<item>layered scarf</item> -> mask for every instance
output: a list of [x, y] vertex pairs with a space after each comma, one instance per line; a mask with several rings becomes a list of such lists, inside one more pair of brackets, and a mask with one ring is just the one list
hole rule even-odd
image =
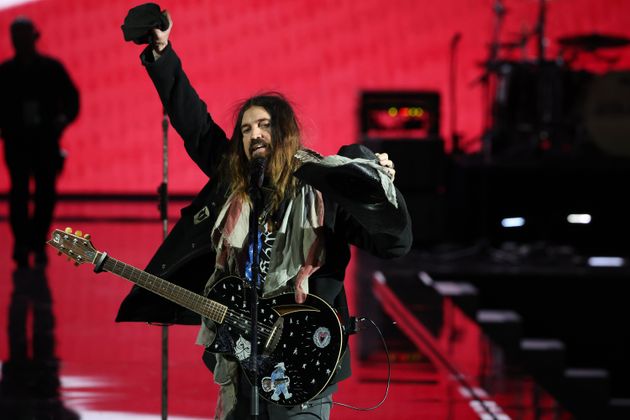
[[[275, 240], [271, 250], [270, 264], [265, 280], [263, 291], [263, 297], [280, 292], [294, 290], [297, 302], [303, 302], [308, 292], [308, 277], [323, 265], [325, 256], [323, 229], [324, 207], [321, 193], [308, 185], [303, 185], [299, 189], [295, 197], [288, 201], [280, 224], [275, 233]], [[227, 275], [242, 275], [247, 252], [251, 204], [238, 194], [232, 194], [220, 212], [211, 233], [212, 243], [216, 253], [216, 262], [215, 271], [206, 284], [206, 295], [215, 282]], [[236, 379], [238, 371], [238, 363], [221, 355], [216, 354], [217, 364], [214, 371], [215, 382], [221, 386], [216, 417], [223, 418], [233, 409], [236, 402]], [[211, 321], [204, 319], [196, 343], [207, 346], [211, 345], [216, 333]]]

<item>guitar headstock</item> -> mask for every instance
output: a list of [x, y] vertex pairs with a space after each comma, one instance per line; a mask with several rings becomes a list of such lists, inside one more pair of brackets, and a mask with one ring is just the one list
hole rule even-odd
[[68, 260], [74, 260], [77, 266], [84, 263], [93, 263], [97, 255], [97, 251], [91, 243], [89, 234], [84, 234], [78, 230], [73, 234], [72, 229], [68, 227], [64, 231], [57, 229], [53, 230], [52, 237], [47, 243], [56, 249], [57, 249], [59, 255], [65, 254], [68, 258]]

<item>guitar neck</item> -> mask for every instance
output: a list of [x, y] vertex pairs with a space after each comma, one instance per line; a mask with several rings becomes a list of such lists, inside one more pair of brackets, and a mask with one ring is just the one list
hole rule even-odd
[[[176, 303], [198, 314], [208, 318], [217, 323], [223, 323], [228, 307], [151, 274], [111, 257], [107, 255], [102, 267], [102, 269], [132, 282], [143, 288], [148, 290], [168, 300]], [[95, 260], [97, 261], [104, 255], [98, 251]]]

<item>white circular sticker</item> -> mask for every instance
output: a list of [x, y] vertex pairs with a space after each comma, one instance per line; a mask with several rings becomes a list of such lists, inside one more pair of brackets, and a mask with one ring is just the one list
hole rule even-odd
[[319, 327], [315, 332], [313, 336], [313, 340], [316, 346], [320, 348], [324, 348], [325, 347], [330, 343], [331, 339], [331, 335], [329, 329], [325, 327]]

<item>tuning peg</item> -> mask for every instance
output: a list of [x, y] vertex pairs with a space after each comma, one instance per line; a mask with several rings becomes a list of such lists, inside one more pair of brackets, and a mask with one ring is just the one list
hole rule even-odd
[[75, 262], [74, 265], [78, 267], [80, 265], [79, 262]]
[[60, 252], [59, 250], [57, 253], [58, 256], [61, 256], [62, 254], [61, 250]]
[[91, 237], [91, 235], [86, 233], [83, 237], [85, 238], [83, 239], [89, 240]]
[[64, 233], [72, 233], [72, 228], [70, 227], [66, 227], [64, 231], [66, 232]]
[[81, 230], [77, 230], [75, 233], [76, 236], [81, 237], [82, 237], [83, 233]]

